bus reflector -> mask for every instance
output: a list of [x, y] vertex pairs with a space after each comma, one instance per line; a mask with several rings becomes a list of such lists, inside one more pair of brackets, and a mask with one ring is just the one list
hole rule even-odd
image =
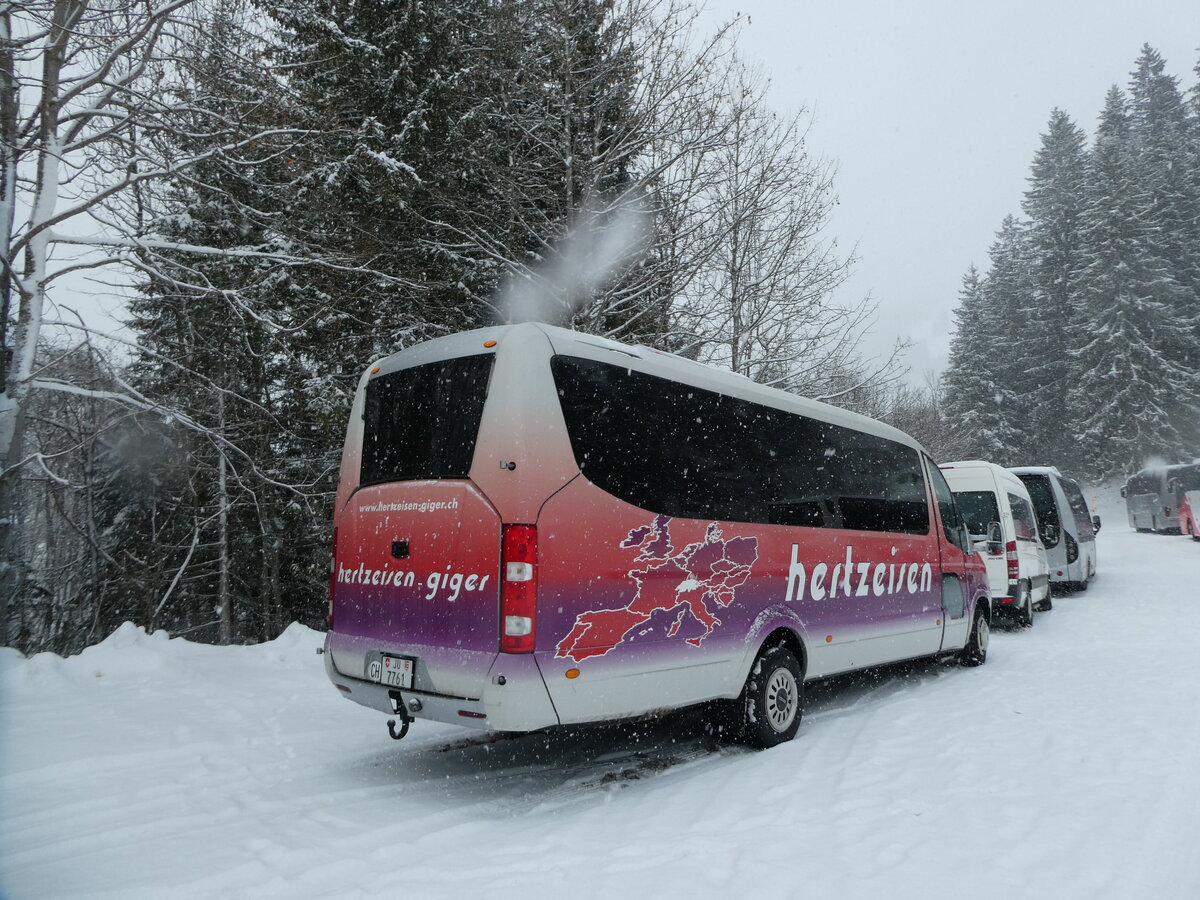
[[1008, 578], [1011, 582], [1019, 579], [1019, 567], [1016, 541], [1008, 541], [1005, 546], [1006, 551], [1007, 571]]
[[536, 527], [532, 525], [506, 525], [503, 530], [502, 543], [502, 569], [504, 576], [501, 587], [501, 625], [500, 646], [501, 652], [516, 653], [534, 652], [535, 644], [536, 608], [536, 570], [537, 546]]
[[567, 679], [573, 679], [577, 678], [581, 674], [579, 669], [575, 668], [567, 669], [564, 674]]

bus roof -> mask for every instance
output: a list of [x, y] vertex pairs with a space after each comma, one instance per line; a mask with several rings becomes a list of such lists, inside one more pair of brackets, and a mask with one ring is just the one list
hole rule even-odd
[[626, 366], [643, 373], [787, 411], [881, 437], [922, 450], [922, 445], [909, 435], [891, 426], [823, 402], [757, 383], [737, 373], [642, 345], [625, 344], [604, 337], [540, 323], [521, 323], [466, 331], [425, 341], [378, 360], [370, 366], [371, 375], [381, 375], [442, 359], [482, 352], [489, 341], [499, 351], [506, 335], [518, 329], [536, 329], [546, 336], [554, 353], [579, 356]]
[[1022, 466], [1018, 467], [1010, 467], [1010, 471], [1017, 474], [1046, 475], [1054, 475], [1061, 478], [1064, 477], [1059, 469], [1054, 466]]
[[640, 372], [786, 411], [884, 438], [922, 450], [922, 445], [903, 431], [865, 416], [816, 400], [758, 383], [737, 373], [642, 345], [630, 345], [549, 325], [538, 325], [549, 337], [556, 353], [581, 356], [627, 366]]

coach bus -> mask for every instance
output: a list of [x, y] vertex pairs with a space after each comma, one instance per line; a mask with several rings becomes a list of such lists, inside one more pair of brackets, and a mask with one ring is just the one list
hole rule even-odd
[[917, 441], [890, 426], [666, 353], [534, 323], [461, 333], [414, 346], [368, 366], [353, 402], [336, 495], [329, 629], [323, 649], [327, 674], [344, 697], [400, 718], [387, 726], [399, 738], [417, 718], [509, 732], [624, 718], [712, 701], [742, 740], [764, 748], [791, 739], [800, 723], [804, 683], [846, 671], [920, 657], [954, 657], [972, 666], [986, 659], [991, 612], [987, 579], [944, 478]]
[[1099, 516], [1092, 514], [1078, 482], [1062, 474], [1056, 467], [1028, 466], [1011, 469], [1025, 485], [1031, 497], [1037, 517], [1039, 533], [1046, 549], [1051, 584], [1057, 589], [1086, 591], [1097, 570], [1096, 536], [1101, 524]]
[[1190, 464], [1149, 466], [1132, 475], [1120, 491], [1125, 500], [1130, 527], [1140, 532], [1156, 532], [1162, 534], [1180, 534], [1180, 502], [1182, 495], [1178, 486], [1184, 482], [1190, 483], [1198, 464]]

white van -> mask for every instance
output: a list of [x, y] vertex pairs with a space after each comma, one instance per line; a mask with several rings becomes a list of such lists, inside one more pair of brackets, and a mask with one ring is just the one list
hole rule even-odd
[[1078, 482], [1062, 475], [1056, 467], [1017, 467], [1010, 470], [1026, 485], [1033, 503], [1040, 535], [1046, 549], [1052, 585], [1071, 590], [1086, 591], [1097, 570], [1096, 534], [1100, 529], [1100, 517], [1091, 514]]
[[1034, 608], [1047, 610], [1051, 608], [1049, 567], [1045, 548], [1040, 538], [1029, 492], [1019, 478], [1007, 469], [990, 462], [976, 460], [946, 463], [939, 466], [950, 486], [976, 547], [981, 550], [987, 567], [994, 607], [998, 612], [1009, 611], [1019, 625], [1032, 625]]

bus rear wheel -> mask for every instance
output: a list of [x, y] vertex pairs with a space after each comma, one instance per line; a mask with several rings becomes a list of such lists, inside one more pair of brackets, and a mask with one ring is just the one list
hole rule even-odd
[[981, 602], [976, 605], [972, 629], [966, 645], [962, 651], [959, 659], [961, 664], [968, 667], [976, 667], [985, 663], [990, 635], [990, 631], [985, 610]]
[[785, 647], [777, 646], [764, 651], [752, 666], [742, 693], [743, 735], [745, 741], [752, 746], [765, 749], [790, 740], [796, 735], [802, 717], [803, 677], [799, 663], [794, 654]]

